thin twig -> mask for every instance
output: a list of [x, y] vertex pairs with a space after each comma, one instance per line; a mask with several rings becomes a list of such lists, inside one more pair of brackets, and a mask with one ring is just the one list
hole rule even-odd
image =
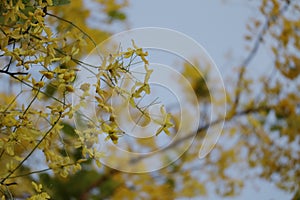
[[20, 75], [28, 75], [28, 73], [26, 72], [10, 72], [6, 70], [1, 70], [0, 68], [0, 73], [2, 73], [7, 74], [11, 76]]
[[[23, 84], [27, 86], [32, 89], [35, 89], [34, 86], [33, 86], [26, 82], [21, 79], [15, 75], [10, 73], [5, 73], [7, 74], [13, 78], [17, 80]], [[47, 92], [41, 91], [39, 92], [45, 95], [50, 98], [51, 98], [56, 101], [63, 104], [64, 105], [65, 105], [64, 103], [55, 97], [46, 93]]]
[[77, 164], [77, 162], [73, 162], [75, 163], [71, 163], [59, 166], [54, 168], [49, 168], [51, 167], [43, 169], [29, 172], [28, 173], [20, 174], [15, 176], [11, 176], [7, 179], [12, 179], [21, 177], [28, 176], [34, 174], [42, 173], [48, 171], [58, 169], [64, 167], [71, 166]]
[[58, 117], [56, 121], [55, 121], [51, 127], [44, 135], [34, 147], [20, 163], [12, 170], [11, 170], [7, 176], [1, 180], [0, 184], [4, 184], [5, 181], [9, 178], [10, 178], [11, 175], [15, 173], [14, 172], [18, 170], [24, 163], [35, 151], [39, 146], [45, 139], [58, 123], [60, 121], [62, 114], [61, 112], [60, 112]]
[[73, 26], [86, 36], [93, 44], [96, 48], [97, 45], [96, 42], [93, 40], [91, 36], [90, 36], [85, 32], [78, 26], [72, 22], [56, 15], [52, 14], [48, 12], [45, 12], [46, 15], [56, 18], [67, 23], [68, 23]]

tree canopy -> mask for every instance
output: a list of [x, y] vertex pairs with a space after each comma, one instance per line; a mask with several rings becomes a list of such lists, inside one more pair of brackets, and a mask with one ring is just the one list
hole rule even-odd
[[[89, 2], [100, 13], [95, 19], [100, 26], [95, 27], [87, 21], [92, 18], [95, 11], [87, 6], [84, 0], [1, 0], [0, 5], [0, 82], [3, 87], [0, 90], [0, 191], [2, 199], [155, 199], [168, 199], [196, 197], [207, 195], [210, 186], [220, 197], [239, 195], [247, 181], [257, 177], [275, 184], [278, 188], [293, 194], [295, 200], [300, 199], [300, 136], [300, 86], [299, 82], [300, 66], [300, 5], [298, 1], [286, 0], [269, 0], [255, 1], [259, 16], [249, 19], [245, 36], [245, 59], [236, 67], [235, 78], [228, 81], [224, 76], [226, 97], [219, 99], [212, 98], [211, 94], [221, 92], [209, 87], [215, 80], [211, 75], [210, 63], [202, 62], [201, 57], [193, 58], [194, 62], [180, 62], [176, 67], [183, 78], [176, 81], [184, 86], [184, 80], [190, 85], [196, 98], [188, 100], [182, 111], [185, 115], [177, 111], [178, 107], [167, 101], [161, 102], [157, 99], [147, 100], [147, 96], [155, 95], [153, 87], [149, 81], [159, 68], [151, 69], [151, 53], [140, 47], [132, 37], [131, 47], [125, 49], [117, 44], [106, 43], [99, 48], [98, 44], [104, 41], [113, 34], [107, 27], [126, 23], [126, 15], [125, 8], [130, 4], [125, 0], [94, 0]], [[250, 64], [257, 55], [258, 50], [263, 44], [273, 57], [272, 66], [260, 66], [268, 69], [270, 73], [257, 78], [248, 73]], [[209, 128], [224, 123], [220, 139], [209, 154], [199, 159], [199, 149], [203, 148], [203, 141]], [[106, 156], [112, 162], [122, 166], [133, 165], [141, 172], [154, 162], [169, 163], [164, 168], [146, 173], [128, 173], [105, 166], [99, 161]], [[174, 150], [175, 154], [179, 147], [193, 137], [193, 143], [174, 163], [171, 157], [165, 156], [155, 160], [142, 155], [146, 152], [159, 149]], [[126, 122], [132, 120], [142, 128], [152, 122], [155, 129], [133, 141], [120, 124], [120, 120]], [[120, 145], [128, 151], [140, 150], [141, 155], [131, 159], [111, 156], [118, 153], [114, 145]], [[199, 124], [194, 132], [189, 129], [195, 117], [190, 114], [194, 108], [200, 109], [201, 113]], [[226, 102], [226, 113], [218, 113], [214, 119], [210, 118], [211, 104], [221, 107]], [[120, 113], [125, 109], [129, 110], [129, 116], [120, 119]], [[97, 62], [89, 62], [91, 52], [98, 57]], [[172, 142], [179, 129], [183, 130], [183, 135]], [[84, 71], [94, 78], [81, 77]], [[100, 145], [111, 144], [103, 150]], [[183, 92], [188, 93], [189, 89], [182, 87]], [[164, 147], [166, 141], [171, 141], [170, 145]], [[87, 109], [93, 104], [92, 110]], [[143, 66], [137, 69], [137, 65]]]

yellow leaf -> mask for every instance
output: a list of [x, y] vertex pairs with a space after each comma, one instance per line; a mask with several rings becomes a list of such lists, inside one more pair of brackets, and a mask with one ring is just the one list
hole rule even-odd
[[42, 185], [40, 184], [36, 184], [36, 183], [32, 181], [33, 182], [31, 182], [35, 190], [40, 193], [41, 191], [42, 193]]
[[101, 162], [97, 159], [95, 160], [97, 167], [101, 168], [99, 167], [103, 167], [102, 166]]
[[81, 85], [80, 88], [83, 92], [84, 90], [84, 92], [89, 90], [90, 88], [90, 84], [89, 83], [85, 83]]
[[52, 79], [54, 77], [54, 73], [49, 71], [40, 71], [40, 73], [44, 75], [47, 79]]
[[74, 92], [74, 90], [73, 86], [69, 85], [67, 85], [66, 88], [67, 91], [70, 92]]

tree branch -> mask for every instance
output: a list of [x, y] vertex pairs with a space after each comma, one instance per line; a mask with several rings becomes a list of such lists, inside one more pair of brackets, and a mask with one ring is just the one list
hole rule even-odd
[[[236, 117], [243, 116], [250, 114], [256, 113], [258, 112], [265, 111], [271, 108], [271, 107], [263, 106], [262, 107], [252, 108], [247, 109], [237, 112], [233, 116], [225, 118], [225, 119], [221, 117], [221, 118], [206, 124], [202, 126], [197, 129], [196, 133], [190, 133], [183, 137], [177, 140], [170, 145], [159, 151], [162, 152], [166, 151], [178, 145], [187, 140], [200, 135], [200, 133], [201, 133], [206, 130], [211, 126], [224, 122], [228, 122], [236, 118]], [[143, 159], [150, 157], [155, 154], [150, 154], [148, 155], [143, 155], [136, 158], [130, 160], [129, 162], [132, 164], [134, 164], [138, 162]]]
[[270, 27], [272, 23], [276, 23], [276, 22], [280, 16], [284, 15], [283, 14], [288, 8], [290, 4], [290, 1], [287, 1], [287, 2], [283, 7], [279, 13], [280, 14], [276, 15], [268, 16], [265, 22], [254, 43], [254, 45], [250, 52], [243, 62], [241, 64], [242, 69], [240, 71], [238, 76], [238, 80], [236, 86], [237, 91], [233, 106], [234, 107], [231, 108], [236, 109], [239, 103], [241, 92], [239, 89], [241, 86], [241, 85], [246, 69], [249, 65], [253, 59], [256, 55], [260, 46], [264, 36]]
[[6, 70], [1, 70], [0, 68], [0, 73], [7, 74], [11, 76], [20, 75], [28, 75], [28, 73], [26, 72], [10, 72]]

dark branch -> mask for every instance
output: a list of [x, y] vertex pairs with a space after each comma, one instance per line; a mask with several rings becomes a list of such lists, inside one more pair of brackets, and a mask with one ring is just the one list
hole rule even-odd
[[6, 70], [0, 70], [0, 74], [1, 73], [7, 74], [11, 76], [20, 75], [28, 75], [28, 73], [26, 72], [10, 72]]

